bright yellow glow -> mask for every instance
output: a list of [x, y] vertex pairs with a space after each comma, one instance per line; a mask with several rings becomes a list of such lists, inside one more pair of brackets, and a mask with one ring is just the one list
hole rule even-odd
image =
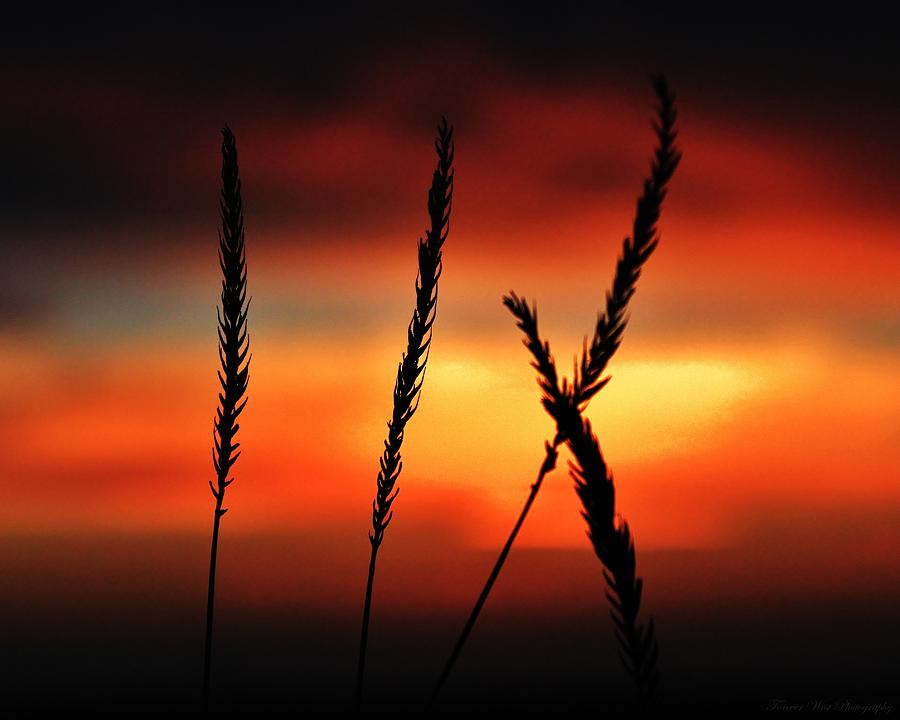
[[612, 380], [596, 399], [588, 413], [607, 450], [620, 462], [632, 462], [647, 458], [689, 451], [698, 445], [708, 444], [721, 426], [730, 422], [745, 400], [763, 387], [765, 378], [773, 374], [774, 369], [766, 366], [725, 360], [695, 359], [674, 361], [658, 360], [620, 363], [615, 366]]

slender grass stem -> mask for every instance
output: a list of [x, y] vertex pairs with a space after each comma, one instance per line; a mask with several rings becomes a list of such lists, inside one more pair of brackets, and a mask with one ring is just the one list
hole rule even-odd
[[555, 468], [558, 455], [557, 444], [545, 443], [546, 454], [536, 480], [532, 485], [524, 506], [475, 604], [458, 640], [435, 686], [429, 701], [428, 708], [433, 707], [442, 688], [450, 674], [459, 656], [466, 641], [473, 629], [484, 605], [501, 571], [506, 559], [540, 489], [546, 475]]
[[371, 547], [370, 561], [369, 563], [360, 642], [360, 650], [356, 683], [356, 704], [358, 710], [361, 706], [368, 641], [368, 636], [377, 556], [378, 550], [380, 546], [373, 543]]
[[213, 628], [215, 586], [217, 557], [220, 522], [222, 516], [221, 507], [222, 499], [217, 499], [214, 514], [210, 558], [206, 620], [203, 691], [204, 703], [208, 706], [210, 694], [211, 667]]

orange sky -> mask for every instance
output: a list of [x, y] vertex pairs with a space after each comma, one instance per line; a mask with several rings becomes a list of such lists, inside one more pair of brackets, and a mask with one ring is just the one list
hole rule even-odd
[[[680, 95], [683, 161], [661, 218], [662, 242], [640, 282], [625, 340], [610, 369], [614, 378], [589, 410], [616, 480], [620, 510], [632, 523], [642, 548], [724, 547], [747, 541], [746, 528], [792, 508], [864, 511], [899, 502], [900, 247], [894, 237], [897, 207], [883, 203], [852, 152], [820, 153], [806, 137], [710, 112], [688, 89]], [[541, 442], [551, 432], [518, 333], [499, 300], [509, 288], [538, 300], [544, 333], [564, 368], [587, 332], [607, 286], [651, 147], [649, 93], [610, 84], [545, 88], [503, 83], [500, 69], [485, 70], [498, 91], [480, 101], [477, 117], [457, 121], [457, 183], [434, 341], [421, 407], [408, 430], [395, 523], [490, 549], [506, 534], [541, 458]], [[245, 187], [253, 362], [237, 481], [228, 494], [227, 534], [278, 529], [356, 528], [362, 547], [394, 374], [411, 308], [416, 239], [425, 224], [424, 195], [432, 167], [430, 127], [393, 127], [388, 99], [400, 89], [355, 97], [372, 115], [362, 117], [341, 106], [325, 117], [257, 117], [235, 123]], [[206, 201], [208, 221], [131, 228], [128, 254], [89, 253], [79, 274], [60, 277], [58, 313], [44, 324], [8, 332], [0, 349], [6, 466], [0, 530], [32, 533], [50, 530], [205, 531], [210, 519], [209, 450], [215, 394], [215, 205]], [[529, 546], [579, 547], [585, 542], [571, 481], [561, 467], [547, 483], [522, 541]], [[213, 130], [183, 161], [184, 176], [210, 200], [217, 180]], [[287, 200], [324, 197], [319, 211], [285, 216], [263, 198], [276, 185]], [[124, 227], [113, 222], [99, 230], [101, 247], [113, 247]], [[877, 538], [898, 542], [895, 526], [865, 528]], [[411, 75], [402, 86], [411, 93], [419, 79]]]
[[[647, 73], [664, 73], [676, 95], [682, 157], [659, 221], [661, 242], [641, 274], [622, 344], [608, 368], [612, 378], [586, 410], [616, 484], [616, 504], [634, 534], [643, 620], [653, 618], [660, 645], [660, 704], [700, 718], [769, 707], [772, 698], [889, 701], [895, 676], [900, 592], [900, 162], [897, 21], [885, 7], [805, 8], [788, 4], [561, 3], [535, 12], [488, 3], [408, 6], [333, 4], [163, 9], [9, 9], [0, 60], [5, 112], [0, 113], [0, 548], [4, 707], [193, 707], [199, 688], [214, 500], [209, 491], [216, 403], [220, 130], [226, 122], [236, 135], [246, 220], [251, 368], [235, 478], [226, 495], [217, 558], [213, 694], [222, 707], [349, 708], [370, 548], [371, 509], [394, 383], [413, 305], [418, 239], [426, 228], [436, 126], [444, 114], [456, 128], [455, 192], [431, 349], [420, 405], [406, 430], [394, 516], [377, 559], [365, 702], [419, 709], [528, 494], [554, 426], [542, 406], [528, 352], [501, 298], [511, 290], [537, 303], [541, 332], [566, 375], [601, 309], [653, 150], [654, 97]], [[552, 710], [551, 715], [624, 710], [630, 688], [613, 650], [602, 568], [591, 548], [563, 448], [528, 517], [444, 694], [445, 707]]]

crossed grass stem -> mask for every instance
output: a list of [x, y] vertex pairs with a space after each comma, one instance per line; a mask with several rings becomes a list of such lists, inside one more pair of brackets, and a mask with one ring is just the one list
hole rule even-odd
[[615, 513], [615, 488], [592, 427], [582, 414], [588, 403], [610, 380], [602, 374], [619, 346], [628, 320], [627, 309], [644, 265], [659, 243], [657, 224], [670, 181], [681, 159], [675, 144], [675, 99], [662, 75], [650, 78], [659, 104], [654, 128], [657, 140], [649, 177], [644, 181], [642, 194], [638, 198], [631, 236], [624, 239], [622, 253], [617, 262], [612, 287], [606, 294], [605, 311], [599, 314], [590, 344], [586, 341], [572, 381], [560, 380], [548, 343], [539, 336], [536, 311], [514, 293], [504, 297], [504, 304], [516, 319], [538, 375], [542, 405], [557, 424], [553, 443], [545, 442], [546, 456], [524, 507], [496, 563], [430, 696], [429, 707], [434, 705], [471, 632], [547, 473], [555, 466], [559, 444], [566, 443], [576, 462], [569, 464], [595, 553], [602, 563], [621, 660], [634, 681], [638, 698], [645, 699], [652, 693], [659, 676], [656, 666], [658, 650], [652, 621], [645, 627], [637, 621], [643, 584], [636, 576], [635, 550], [629, 525]]

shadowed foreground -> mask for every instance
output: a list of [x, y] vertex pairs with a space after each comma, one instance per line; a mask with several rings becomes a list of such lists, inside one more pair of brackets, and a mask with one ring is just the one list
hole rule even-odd
[[[833, 576], [804, 570], [788, 549], [761, 580], [758, 558], [738, 550], [647, 551], [643, 555], [646, 571], [655, 581], [646, 606], [659, 618], [660, 638], [669, 650], [657, 704], [711, 714], [762, 713], [773, 698], [795, 701], [848, 698], [861, 703], [892, 702], [889, 680], [897, 677], [900, 630], [894, 616], [900, 591], [896, 574], [837, 566]], [[0, 557], [11, 583], [1, 602], [4, 672], [0, 700], [4, 708], [35, 709], [82, 707], [113, 712], [191, 705], [200, 708], [197, 680], [201, 673], [203, 579], [194, 571], [205, 563], [206, 537], [182, 536], [4, 537]], [[213, 703], [230, 708], [351, 710], [358, 627], [358, 597], [349, 591], [362, 558], [337, 556], [337, 539], [298, 535], [241, 538], [230, 543], [221, 571], [222, 595], [216, 656], [218, 678]], [[605, 612], [601, 612], [602, 588], [590, 550], [540, 550], [516, 548], [467, 652], [441, 698], [439, 709], [451, 712], [479, 705], [500, 712], [547, 710], [590, 713], [631, 708], [631, 688], [622, 681]], [[383, 566], [390, 585], [404, 590], [382, 596], [385, 620], [372, 629], [370, 706], [421, 709], [470, 600], [494, 558], [493, 550], [410, 554], [398, 540], [397, 556]], [[279, 566], [295, 578], [285, 580]]]

